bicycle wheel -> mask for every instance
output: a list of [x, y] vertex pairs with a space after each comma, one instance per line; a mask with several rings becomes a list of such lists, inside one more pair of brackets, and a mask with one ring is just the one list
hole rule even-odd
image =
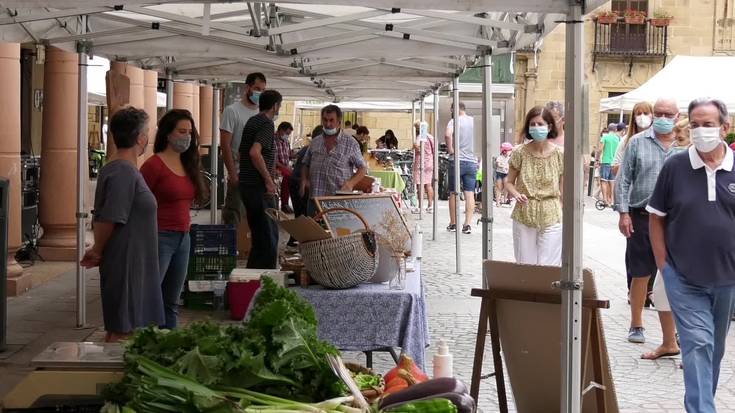
[[[209, 209], [211, 202], [211, 196], [207, 196], [202, 202], [198, 202], [196, 199], [192, 202], [191, 209], [199, 211], [197, 210]], [[200, 173], [201, 176], [206, 188], [211, 188], [212, 179], [212, 175], [206, 171], [201, 170]]]

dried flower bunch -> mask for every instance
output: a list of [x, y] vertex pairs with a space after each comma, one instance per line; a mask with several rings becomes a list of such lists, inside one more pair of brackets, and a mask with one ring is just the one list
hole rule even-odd
[[404, 224], [400, 218], [393, 211], [384, 211], [377, 233], [379, 243], [389, 248], [396, 254], [407, 254], [406, 246], [409, 245], [410, 237], [406, 232], [398, 229], [404, 226]]

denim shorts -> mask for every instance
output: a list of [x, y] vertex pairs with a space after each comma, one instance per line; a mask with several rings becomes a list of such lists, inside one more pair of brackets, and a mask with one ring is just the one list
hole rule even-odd
[[606, 181], [614, 181], [615, 177], [612, 170], [612, 165], [610, 164], [601, 164], [600, 167], [600, 179]]
[[[460, 179], [462, 191], [467, 192], [474, 192], [476, 187], [476, 177], [478, 166], [476, 162], [470, 161], [460, 161]], [[454, 164], [450, 161], [450, 167], [448, 173], [448, 188], [449, 192], [455, 192]]]

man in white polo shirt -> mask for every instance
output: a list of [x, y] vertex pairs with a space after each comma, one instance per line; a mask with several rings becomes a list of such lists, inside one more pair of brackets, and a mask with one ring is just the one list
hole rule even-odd
[[725, 350], [725, 343], [735, 302], [735, 172], [733, 168], [733, 152], [722, 141], [730, 127], [727, 108], [722, 101], [704, 98], [691, 102], [688, 109], [690, 122], [692, 146], [687, 151], [671, 156], [662, 169], [647, 207], [650, 214], [650, 237], [658, 269], [663, 273], [666, 290], [679, 332], [683, 363], [685, 390], [685, 407], [688, 412], [716, 412], [714, 397], [717, 386], [721, 361]]

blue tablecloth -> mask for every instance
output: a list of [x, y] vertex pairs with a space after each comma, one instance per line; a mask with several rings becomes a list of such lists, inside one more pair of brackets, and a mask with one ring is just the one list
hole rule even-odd
[[311, 286], [307, 288], [293, 287], [295, 291], [306, 299], [314, 306], [319, 324], [318, 334], [320, 339], [327, 341], [344, 351], [367, 351], [390, 347], [399, 347], [416, 361], [418, 366], [423, 369], [426, 365], [424, 352], [429, 343], [428, 323], [419, 264], [414, 272], [407, 273], [407, 285], [405, 290], [389, 290], [386, 284], [362, 284], [355, 288], [343, 290], [329, 290], [319, 286]]

